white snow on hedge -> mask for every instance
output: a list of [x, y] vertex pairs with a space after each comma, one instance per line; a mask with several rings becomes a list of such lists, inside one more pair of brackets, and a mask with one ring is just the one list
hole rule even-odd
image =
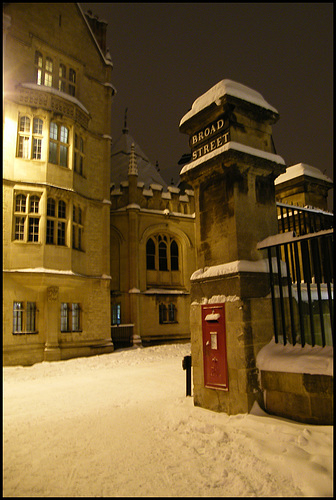
[[271, 342], [262, 348], [259, 352], [256, 359], [256, 364], [259, 370], [281, 372], [297, 373], [318, 374], [333, 376], [333, 347], [329, 346], [324, 347], [316, 346], [313, 347], [307, 344], [303, 347], [299, 344], [294, 345], [288, 344], [284, 345], [279, 343], [275, 343], [274, 337]]
[[223, 79], [194, 101], [191, 110], [184, 115], [180, 122], [180, 126], [189, 119], [210, 105], [214, 102], [219, 106], [221, 103], [221, 98], [225, 95], [230, 95], [274, 112], [278, 114], [278, 111], [266, 101], [260, 93], [240, 83], [227, 79]]

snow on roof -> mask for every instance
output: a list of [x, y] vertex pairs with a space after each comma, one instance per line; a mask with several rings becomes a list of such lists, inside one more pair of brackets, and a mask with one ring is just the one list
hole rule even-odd
[[278, 164], [285, 165], [285, 161], [281, 156], [261, 150], [233, 141], [230, 141], [220, 147], [208, 153], [194, 161], [187, 164], [181, 169], [180, 175], [194, 168], [200, 164], [230, 149], [238, 151], [269, 160]]
[[259, 370], [278, 372], [300, 373], [330, 375], [333, 376], [333, 347], [329, 346], [324, 347], [316, 346], [313, 347], [307, 344], [303, 347], [299, 344], [294, 345], [288, 344], [276, 344], [274, 339], [257, 353], [256, 364]]
[[110, 181], [114, 184], [116, 188], [124, 181], [128, 181], [128, 171], [131, 147], [133, 142], [135, 146], [135, 153], [138, 169], [138, 181], [143, 182], [145, 187], [148, 188], [152, 185], [160, 186], [158, 189], [167, 188], [167, 184], [163, 179], [155, 166], [151, 164], [147, 156], [143, 152], [131, 135], [128, 133], [123, 133], [112, 147], [111, 153], [110, 174]]
[[43, 91], [57, 95], [62, 98], [72, 102], [81, 108], [86, 114], [90, 115], [89, 111], [88, 111], [82, 103], [76, 98], [66, 93], [52, 87], [40, 85], [32, 83], [21, 83], [22, 87], [31, 89], [36, 90]]
[[315, 178], [323, 180], [327, 182], [333, 182], [331, 179], [321, 172], [318, 168], [302, 163], [299, 163], [294, 165], [287, 167], [286, 172], [282, 174], [275, 179], [275, 185], [280, 184], [300, 176], [304, 175]]
[[180, 126], [189, 119], [196, 114], [207, 107], [214, 102], [219, 106], [221, 103], [221, 98], [225, 95], [230, 95], [251, 103], [274, 112], [278, 114], [278, 111], [268, 103], [266, 101], [260, 93], [242, 84], [228, 79], [224, 79], [215, 85], [205, 93], [195, 100], [190, 111], [186, 113], [180, 122]]

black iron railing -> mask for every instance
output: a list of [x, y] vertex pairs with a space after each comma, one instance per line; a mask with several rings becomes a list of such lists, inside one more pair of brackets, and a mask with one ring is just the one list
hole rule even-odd
[[258, 244], [258, 249], [267, 249], [270, 274], [270, 279], [275, 340], [277, 342], [296, 344], [297, 343], [322, 346], [333, 345], [333, 293], [333, 229], [326, 229], [299, 236], [292, 229], [292, 225], [291, 230], [266, 239]]
[[300, 236], [324, 230], [333, 228], [333, 214], [319, 209], [305, 208], [292, 205], [288, 205], [283, 203], [277, 202], [278, 224], [278, 229], [279, 233], [295, 231], [296, 235]]

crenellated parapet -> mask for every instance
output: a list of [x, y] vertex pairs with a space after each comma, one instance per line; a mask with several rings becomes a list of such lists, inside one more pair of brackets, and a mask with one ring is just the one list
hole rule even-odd
[[168, 186], [166, 191], [160, 184], [151, 184], [147, 188], [143, 182], [137, 182], [136, 198], [131, 200], [129, 186], [129, 181], [125, 181], [116, 186], [112, 184], [110, 192], [111, 206], [112, 211], [124, 208], [131, 204], [136, 204], [142, 209], [157, 211], [161, 211], [165, 213], [172, 213], [188, 215], [193, 215], [195, 211], [194, 194], [193, 189], [188, 189], [182, 190], [175, 186]]

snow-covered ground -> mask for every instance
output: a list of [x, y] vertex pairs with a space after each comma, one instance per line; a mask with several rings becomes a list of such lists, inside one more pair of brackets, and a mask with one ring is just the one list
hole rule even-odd
[[104, 355], [51, 363], [46, 362], [29, 367], [4, 367], [3, 482], [3, 495], [8, 497], [151, 496], [229, 496], [333, 496], [333, 426], [313, 426], [266, 415], [256, 406], [251, 414], [231, 416], [194, 407], [192, 397], [185, 397], [185, 384], [186, 372], [182, 370], [182, 358], [190, 352], [190, 344], [141, 348], [135, 347]]

